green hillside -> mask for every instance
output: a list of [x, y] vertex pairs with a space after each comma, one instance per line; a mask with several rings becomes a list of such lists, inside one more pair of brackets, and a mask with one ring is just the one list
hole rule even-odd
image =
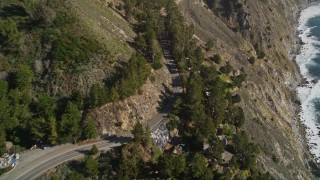
[[92, 138], [98, 135], [94, 121], [85, 115], [88, 109], [131, 96], [143, 85], [150, 72], [150, 68], [145, 58], [138, 54], [131, 55], [135, 52], [130, 46], [128, 42], [132, 41], [135, 35], [130, 26], [122, 17], [105, 4], [100, 3], [100, 1], [73, 1], [55, 0], [51, 1], [39, 0], [9, 1], [2, 1], [0, 13], [0, 87], [1, 91], [0, 98], [0, 117], [2, 141], [6, 139], [23, 148], [27, 148], [40, 141], [51, 144], [70, 142], [80, 139]]

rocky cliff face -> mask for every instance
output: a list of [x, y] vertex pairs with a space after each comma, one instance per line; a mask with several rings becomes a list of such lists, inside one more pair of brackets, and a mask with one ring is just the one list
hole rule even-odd
[[[241, 103], [245, 111], [247, 122], [246, 120], [245, 129], [251, 136], [252, 140], [259, 144], [262, 152], [258, 159], [258, 163], [261, 168], [266, 171], [270, 171], [277, 179], [309, 179], [313, 177], [310, 172], [310, 167], [308, 163], [312, 159], [309, 154], [303, 133], [303, 128], [300, 124], [298, 114], [299, 107], [294, 91], [296, 86], [302, 81], [293, 59], [298, 49], [295, 30], [300, 10], [308, 4], [304, 1], [288, 0], [275, 1], [259, 0], [238, 0], [232, 11], [225, 11], [225, 1], [215, 1], [214, 6], [209, 8], [207, 4], [201, 0], [183, 0], [177, 2], [182, 12], [189, 23], [194, 25], [195, 31], [195, 38], [203, 45], [211, 38], [214, 42], [214, 47], [206, 56], [211, 56], [216, 53], [221, 54], [222, 58], [224, 62], [229, 61], [237, 69], [243, 68], [247, 76], [246, 82], [241, 89], [239, 89], [242, 99]], [[252, 57], [257, 59], [254, 64], [249, 63], [248, 59]]]
[[95, 118], [99, 125], [100, 131], [102, 134], [106, 134], [110, 135], [117, 134], [117, 135], [130, 132], [132, 128], [138, 120], [142, 123], [146, 123], [156, 115], [157, 115], [159, 108], [161, 108], [172, 88], [171, 84], [172, 82], [171, 76], [166, 66], [163, 66], [160, 70], [153, 71], [151, 75], [147, 81], [142, 87], [140, 92], [135, 95], [125, 99], [125, 100], [114, 103], [110, 103], [98, 108], [93, 110], [90, 112], [91, 116]]

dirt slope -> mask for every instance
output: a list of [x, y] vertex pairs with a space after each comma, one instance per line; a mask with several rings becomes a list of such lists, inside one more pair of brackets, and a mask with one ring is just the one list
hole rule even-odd
[[[272, 1], [263, 1], [239, 0], [243, 8], [238, 14], [227, 18], [223, 16], [216, 11], [208, 8], [202, 0], [183, 0], [178, 2], [179, 7], [189, 23], [194, 25], [196, 35], [202, 44], [212, 39], [215, 45], [212, 51], [207, 54], [209, 56], [216, 53], [221, 54], [223, 61], [230, 61], [233, 66], [237, 69], [243, 68], [248, 75], [245, 83], [239, 91], [241, 95], [242, 99], [241, 103], [244, 108], [247, 120], [245, 126], [246, 131], [250, 134], [253, 140], [260, 145], [262, 153], [258, 159], [259, 166], [266, 171], [270, 171], [277, 179], [311, 179], [308, 162], [312, 159], [308, 153], [306, 143], [303, 134], [304, 133], [297, 116], [298, 106], [296, 100], [294, 89], [301, 81], [297, 68], [293, 60], [293, 53], [296, 53], [297, 46], [292, 46], [296, 43], [295, 29], [298, 12], [306, 4], [292, 0]], [[257, 57], [262, 51], [266, 56], [262, 59], [257, 59], [254, 65], [249, 63], [248, 58], [253, 57]]]

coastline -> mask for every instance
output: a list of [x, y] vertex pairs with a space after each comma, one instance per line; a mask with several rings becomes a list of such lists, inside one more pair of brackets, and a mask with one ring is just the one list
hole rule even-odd
[[309, 162], [306, 162], [313, 174], [319, 177], [320, 175], [320, 159], [313, 152], [312, 154], [312, 150], [309, 137], [308, 136], [308, 124], [307, 126], [303, 117], [302, 118], [303, 110], [302, 105], [303, 101], [300, 94], [299, 93], [299, 88], [307, 86], [311, 86], [310, 83], [313, 83], [301, 70], [301, 64], [299, 64], [298, 59], [302, 52], [303, 54], [303, 48], [305, 44], [302, 39], [301, 34], [303, 33], [300, 28], [304, 22], [305, 23], [310, 17], [302, 20], [302, 14], [304, 10], [306, 10], [311, 7], [315, 6], [320, 5], [320, 4], [319, 0], [315, 2], [310, 3], [305, 7], [301, 8], [298, 13], [299, 13], [299, 15], [296, 20], [295, 27], [294, 25], [295, 31], [295, 42], [294, 44], [295, 54], [292, 54], [292, 59], [294, 62], [298, 71], [300, 78], [301, 78], [295, 90], [294, 99], [296, 99], [298, 103], [295, 103], [296, 111], [295, 113], [297, 118], [294, 120], [298, 122], [297, 123], [296, 127], [298, 128], [302, 136], [303, 146], [306, 150], [304, 157]]

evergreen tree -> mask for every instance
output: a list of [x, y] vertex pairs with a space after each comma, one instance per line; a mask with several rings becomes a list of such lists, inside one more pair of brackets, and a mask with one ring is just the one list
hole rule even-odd
[[104, 87], [97, 84], [95, 84], [91, 87], [89, 97], [89, 107], [92, 108], [94, 108], [103, 105], [112, 101], [112, 93], [111, 95], [107, 88]]
[[186, 158], [184, 154], [181, 154], [177, 156], [174, 159], [174, 177], [180, 178], [179, 177], [182, 175], [187, 174], [187, 170], [188, 170], [187, 166], [187, 162]]
[[188, 109], [187, 113], [189, 118], [192, 118], [190, 119], [198, 124], [202, 124], [200, 123], [203, 122], [206, 117], [205, 112], [205, 108], [203, 102], [203, 87], [202, 83], [201, 78], [198, 74], [191, 74], [187, 85], [187, 99]]
[[86, 156], [85, 159], [85, 172], [88, 176], [92, 177], [96, 177], [98, 175], [99, 171], [99, 165], [98, 160], [94, 158], [91, 156]]
[[210, 146], [208, 150], [208, 153], [211, 158], [216, 160], [220, 163], [222, 159], [222, 154], [224, 151], [224, 147], [220, 139], [214, 135], [215, 136], [212, 136], [209, 140], [209, 144]]
[[122, 179], [136, 179], [139, 173], [139, 160], [137, 156], [135, 155], [129, 157], [129, 153], [127, 148], [123, 148], [121, 154], [121, 158], [120, 160], [118, 172], [119, 172], [119, 178]]
[[6, 143], [5, 145], [6, 139], [5, 132], [3, 128], [4, 127], [0, 127], [0, 156], [2, 156], [6, 151]]
[[143, 52], [145, 52], [147, 47], [146, 40], [145, 42], [144, 36], [140, 35], [139, 34], [136, 38], [136, 40], [135, 40], [137, 48], [141, 50]]
[[15, 81], [14, 82], [16, 87], [21, 90], [27, 90], [31, 89], [31, 83], [34, 75], [32, 70], [29, 66], [25, 65], [20, 65], [16, 71], [15, 77]]
[[190, 172], [191, 177], [195, 178], [196, 179], [201, 179], [205, 176], [207, 169], [206, 164], [206, 160], [201, 154], [197, 153], [196, 153], [192, 159], [191, 161]]
[[0, 99], [1, 99], [7, 96], [8, 90], [8, 85], [7, 81], [3, 80], [0, 79]]
[[255, 144], [249, 142], [249, 138], [247, 134], [243, 131], [242, 131], [239, 133], [235, 134], [233, 139], [234, 143], [234, 145], [235, 153], [238, 158], [238, 162], [240, 166], [241, 169], [249, 170], [251, 169], [255, 170], [256, 168], [256, 154], [260, 153], [259, 152], [259, 149], [257, 145], [253, 145]]
[[114, 102], [118, 101], [120, 98], [120, 96], [118, 92], [118, 87], [116, 86], [114, 87], [112, 87], [111, 90], [111, 100]]
[[84, 99], [82, 93], [79, 91], [77, 90], [73, 92], [71, 96], [71, 101], [78, 106], [78, 109], [83, 109], [84, 105]]
[[147, 126], [144, 133], [144, 144], [146, 148], [148, 148], [152, 145], [151, 134], [151, 130], [149, 126]]
[[95, 84], [91, 87], [89, 97], [90, 97], [89, 100], [89, 104], [90, 108], [93, 108], [98, 106], [99, 104], [99, 92], [100, 94], [99, 88], [100, 88], [98, 84]]
[[83, 134], [84, 138], [88, 139], [95, 138], [97, 135], [97, 131], [96, 126], [94, 120], [91, 116], [90, 116], [86, 118], [84, 123], [84, 127]]
[[226, 98], [226, 94], [224, 90], [225, 88], [224, 82], [219, 78], [216, 79], [216, 80], [212, 82], [210, 88], [209, 86], [210, 96], [207, 102], [207, 106], [209, 109], [211, 115], [216, 125], [218, 125], [222, 123], [225, 119], [225, 113], [226, 105], [227, 107], [225, 96]]
[[47, 124], [44, 118], [40, 117], [39, 118], [35, 118], [31, 120], [29, 124], [29, 128], [31, 135], [32, 139], [36, 141], [44, 140], [44, 137], [46, 133], [47, 128]]
[[28, 125], [30, 119], [32, 119], [32, 117], [31, 113], [29, 109], [30, 104], [29, 100], [25, 100], [29, 97], [24, 97], [21, 92], [17, 89], [11, 89], [9, 92], [8, 97], [10, 105], [10, 118], [8, 119], [7, 128], [9, 129], [13, 129], [18, 126], [25, 127]]
[[11, 42], [17, 37], [19, 33], [18, 28], [16, 23], [13, 19], [9, 18], [7, 19], [9, 20], [2, 20], [2, 18], [0, 18], [0, 28], [1, 26], [0, 33], [0, 44], [4, 44], [8, 46], [12, 46], [12, 43], [9, 42]]
[[[161, 174], [162, 178], [166, 178], [165, 179], [173, 177], [173, 176], [175, 169], [175, 159], [173, 154], [163, 154], [161, 158], [159, 160], [159, 165], [160, 176]], [[180, 172], [179, 168], [178, 170], [177, 168], [177, 172]]]
[[81, 113], [80, 112], [78, 109], [77, 105], [73, 104], [72, 102], [68, 102], [66, 110], [62, 116], [60, 123], [60, 127], [61, 137], [62, 142], [70, 142], [76, 140], [79, 136], [81, 131], [80, 128]]
[[232, 118], [233, 124], [237, 127], [235, 128], [239, 128], [244, 124], [245, 118], [243, 110], [241, 107], [233, 107], [232, 110]]
[[38, 98], [38, 102], [36, 104], [36, 108], [37, 112], [43, 115], [47, 118], [55, 115], [55, 108], [56, 110], [55, 102], [54, 98], [51, 97], [47, 95], [40, 95]]
[[58, 135], [57, 130], [57, 123], [55, 117], [49, 117], [48, 122], [49, 120], [49, 125], [48, 130], [49, 134], [48, 135], [48, 142], [51, 142], [49, 143], [53, 145], [57, 144]]
[[69, 180], [85, 180], [85, 177], [81, 174], [77, 172], [73, 172], [73, 173], [67, 175], [66, 179]]
[[96, 145], [93, 145], [90, 151], [91, 151], [91, 155], [95, 155], [99, 153], [99, 150]]
[[0, 80], [0, 115], [0, 121], [1, 127], [5, 129], [11, 127], [10, 114], [10, 107], [9, 102], [7, 97], [8, 95], [8, 85], [6, 81]]
[[140, 143], [142, 142], [144, 134], [144, 132], [142, 124], [141, 125], [140, 121], [137, 121], [131, 132], [133, 134], [134, 138], [134, 142], [141, 144]]

